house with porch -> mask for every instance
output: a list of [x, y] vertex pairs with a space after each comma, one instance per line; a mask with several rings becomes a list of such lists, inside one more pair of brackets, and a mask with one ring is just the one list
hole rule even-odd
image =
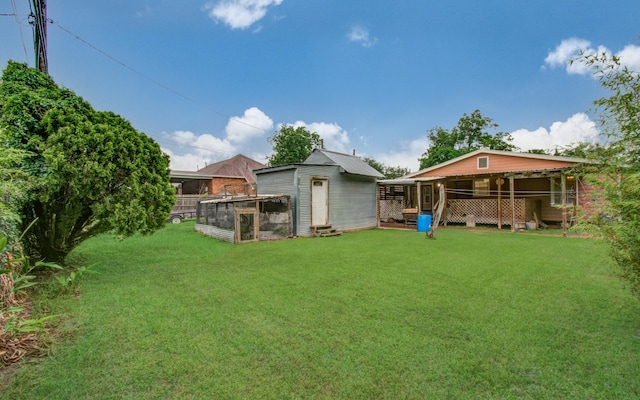
[[[573, 170], [576, 165], [593, 162], [588, 159], [481, 149], [408, 175], [400, 179], [378, 181], [379, 223], [399, 221], [407, 225], [414, 224], [419, 214], [432, 214], [438, 201], [444, 201], [444, 209], [441, 222], [473, 226], [477, 224], [507, 226], [514, 230], [546, 224], [566, 227], [571, 224], [576, 207], [589, 200], [589, 188], [581, 177], [574, 175]], [[441, 184], [445, 187], [445, 199], [437, 198]]]

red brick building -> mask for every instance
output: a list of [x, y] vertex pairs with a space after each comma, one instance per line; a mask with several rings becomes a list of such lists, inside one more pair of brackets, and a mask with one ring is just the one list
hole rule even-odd
[[171, 170], [171, 183], [175, 186], [178, 197], [173, 212], [182, 214], [187, 217], [194, 213], [197, 201], [204, 198], [222, 198], [230, 196], [255, 195], [256, 191], [255, 183], [256, 179], [253, 170], [265, 168], [265, 165], [241, 154], [232, 157], [232, 158], [208, 165], [197, 171], [185, 171]]

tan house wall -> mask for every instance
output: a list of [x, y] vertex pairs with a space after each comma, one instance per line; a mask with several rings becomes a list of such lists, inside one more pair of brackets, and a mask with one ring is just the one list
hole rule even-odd
[[[428, 171], [422, 174], [414, 176], [415, 178], [424, 177], [449, 176], [463, 175], [486, 174], [527, 171], [536, 171], [569, 167], [575, 164], [570, 162], [554, 160], [537, 159], [525, 157], [517, 157], [502, 155], [480, 153], [476, 156], [466, 159]], [[488, 168], [478, 168], [478, 158], [488, 157]]]

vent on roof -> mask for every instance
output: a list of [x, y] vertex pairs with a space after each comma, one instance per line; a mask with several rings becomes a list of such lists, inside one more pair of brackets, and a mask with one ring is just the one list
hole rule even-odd
[[478, 157], [477, 160], [477, 168], [480, 169], [488, 169], [489, 167], [489, 160], [487, 156], [482, 156], [484, 157]]

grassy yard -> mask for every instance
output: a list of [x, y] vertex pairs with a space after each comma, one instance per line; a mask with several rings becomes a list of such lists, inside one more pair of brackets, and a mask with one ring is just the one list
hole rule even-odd
[[385, 399], [459, 398], [470, 399], [534, 398], [623, 399], [640, 398], [640, 306], [613, 275], [604, 242], [592, 239], [442, 229], [435, 241], [413, 231], [374, 230], [349, 233], [336, 237], [231, 245], [194, 233], [192, 222], [169, 226], [151, 237], [134, 237], [118, 243], [105, 236], [86, 242], [71, 256], [75, 262], [98, 263], [99, 275], [88, 275], [81, 285], [81, 296], [54, 301], [52, 310], [74, 316], [63, 322], [69, 338], [59, 343], [50, 357], [22, 368], [2, 398], [163, 399], [235, 398], [240, 399], [294, 399], [298, 398]]

